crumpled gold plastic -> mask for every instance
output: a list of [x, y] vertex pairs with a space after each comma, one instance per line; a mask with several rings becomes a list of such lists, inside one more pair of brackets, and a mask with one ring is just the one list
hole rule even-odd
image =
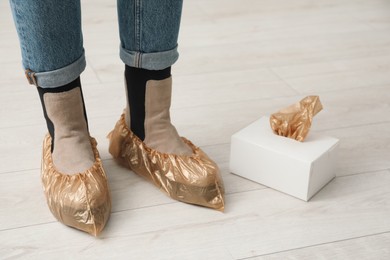
[[288, 137], [302, 142], [307, 136], [311, 126], [313, 118], [318, 112], [322, 110], [322, 105], [318, 96], [308, 96], [303, 99], [297, 103], [283, 109], [271, 115], [270, 120], [271, 127], [275, 134], [282, 136]]
[[193, 150], [192, 156], [183, 156], [172, 154], [161, 153], [148, 147], [135, 135], [127, 127], [125, 122], [124, 113], [114, 128], [107, 137], [110, 139], [109, 152], [118, 160], [137, 174], [145, 178], [172, 198], [184, 202], [203, 206], [222, 211], [224, 210], [224, 187], [220, 175], [218, 166], [199, 148], [194, 145], [188, 140], [182, 137], [183, 141]]
[[91, 142], [95, 158], [95, 162], [91, 168], [85, 172], [72, 175], [63, 174], [57, 171], [52, 161], [51, 146], [51, 138], [48, 133], [44, 139], [43, 148], [43, 155], [42, 162], [41, 177], [48, 206], [52, 213], [58, 220], [64, 224], [86, 232], [96, 236], [102, 231], [109, 218], [111, 210], [111, 202], [110, 193], [105, 172], [97, 149], [97, 143], [95, 139], [91, 137]]

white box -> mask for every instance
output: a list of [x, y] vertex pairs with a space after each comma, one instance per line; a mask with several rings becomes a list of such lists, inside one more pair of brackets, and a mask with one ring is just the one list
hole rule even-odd
[[270, 126], [269, 117], [263, 117], [233, 135], [231, 139], [230, 171], [235, 174], [296, 197], [305, 201], [307, 201], [323, 187], [335, 177], [335, 166], [336, 152], [339, 140], [334, 138], [310, 133], [305, 141], [301, 142], [274, 134]]

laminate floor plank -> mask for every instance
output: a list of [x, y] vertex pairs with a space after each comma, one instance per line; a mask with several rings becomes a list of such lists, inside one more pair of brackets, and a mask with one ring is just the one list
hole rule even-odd
[[315, 246], [278, 253], [269, 255], [250, 258], [245, 258], [248, 259], [266, 260], [287, 259], [292, 259], [307, 260], [315, 258], [316, 259], [332, 259], [336, 260], [351, 259], [369, 259], [386, 260], [390, 254], [390, 249], [388, 245], [390, 244], [390, 233], [387, 232], [382, 234], [366, 236], [358, 238]]

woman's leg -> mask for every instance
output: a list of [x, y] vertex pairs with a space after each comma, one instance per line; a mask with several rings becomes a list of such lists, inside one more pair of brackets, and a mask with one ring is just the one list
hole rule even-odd
[[181, 138], [172, 124], [169, 111], [171, 103], [172, 86], [171, 67], [178, 58], [177, 44], [182, 6], [182, 0], [118, 0], [118, 13], [121, 43], [120, 56], [125, 65], [125, 74], [127, 97], [127, 108], [110, 135], [110, 153], [115, 157], [119, 157], [125, 160], [130, 169], [152, 181], [155, 185], [175, 199], [189, 203], [201, 205], [221, 210], [224, 206], [223, 197], [223, 186], [217, 165], [203, 152], [187, 140]]
[[192, 153], [191, 149], [181, 140], [175, 128], [170, 121], [169, 111], [171, 100], [171, 67], [178, 58], [177, 44], [182, 8], [182, 1], [176, 0], [136, 0], [130, 1], [118, 0], [118, 13], [121, 43], [120, 56], [125, 65], [125, 74], [128, 105], [126, 112], [126, 120], [132, 131], [150, 147], [161, 152], [188, 155]]
[[33, 1], [17, 0], [10, 0], [13, 15], [20, 42], [23, 63], [28, 81], [37, 87], [48, 129], [50, 135], [46, 137], [44, 141], [41, 176], [49, 207], [56, 218], [65, 224], [96, 235], [102, 230], [109, 216], [111, 205], [106, 178], [94, 142], [90, 139], [80, 80], [80, 75], [86, 66], [82, 39], [80, 1], [40, 0]]
[[20, 42], [23, 65], [26, 71], [26, 76], [30, 83], [36, 85], [39, 92], [43, 109], [49, 132], [52, 138], [52, 146], [53, 162], [62, 173], [72, 174], [81, 172], [92, 166], [94, 158], [90, 143], [86, 117], [79, 76], [86, 66], [85, 61], [81, 25], [81, 13], [79, 0], [69, 1], [38, 0], [36, 1], [10, 0], [14, 19]]

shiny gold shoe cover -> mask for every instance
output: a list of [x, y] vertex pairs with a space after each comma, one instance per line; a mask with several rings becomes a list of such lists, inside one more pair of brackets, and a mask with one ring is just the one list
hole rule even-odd
[[126, 126], [124, 113], [113, 130], [109, 133], [108, 137], [110, 140], [109, 152], [117, 159], [139, 175], [144, 177], [171, 197], [180, 201], [212, 208], [222, 211], [224, 210], [224, 189], [218, 166], [199, 148], [192, 144], [189, 140], [182, 138], [185, 143], [193, 150], [193, 155], [189, 156], [182, 156], [171, 154], [164, 154], [148, 147]]
[[48, 205], [52, 213], [58, 220], [64, 224], [86, 232], [96, 236], [101, 232], [110, 216], [111, 208], [111, 202], [109, 189], [107, 180], [97, 148], [97, 143], [95, 139], [91, 137], [91, 143], [95, 158], [95, 162], [91, 168], [85, 172], [72, 175], [62, 174], [56, 170], [52, 160], [51, 151], [51, 138], [48, 133], [44, 139], [41, 177]]

